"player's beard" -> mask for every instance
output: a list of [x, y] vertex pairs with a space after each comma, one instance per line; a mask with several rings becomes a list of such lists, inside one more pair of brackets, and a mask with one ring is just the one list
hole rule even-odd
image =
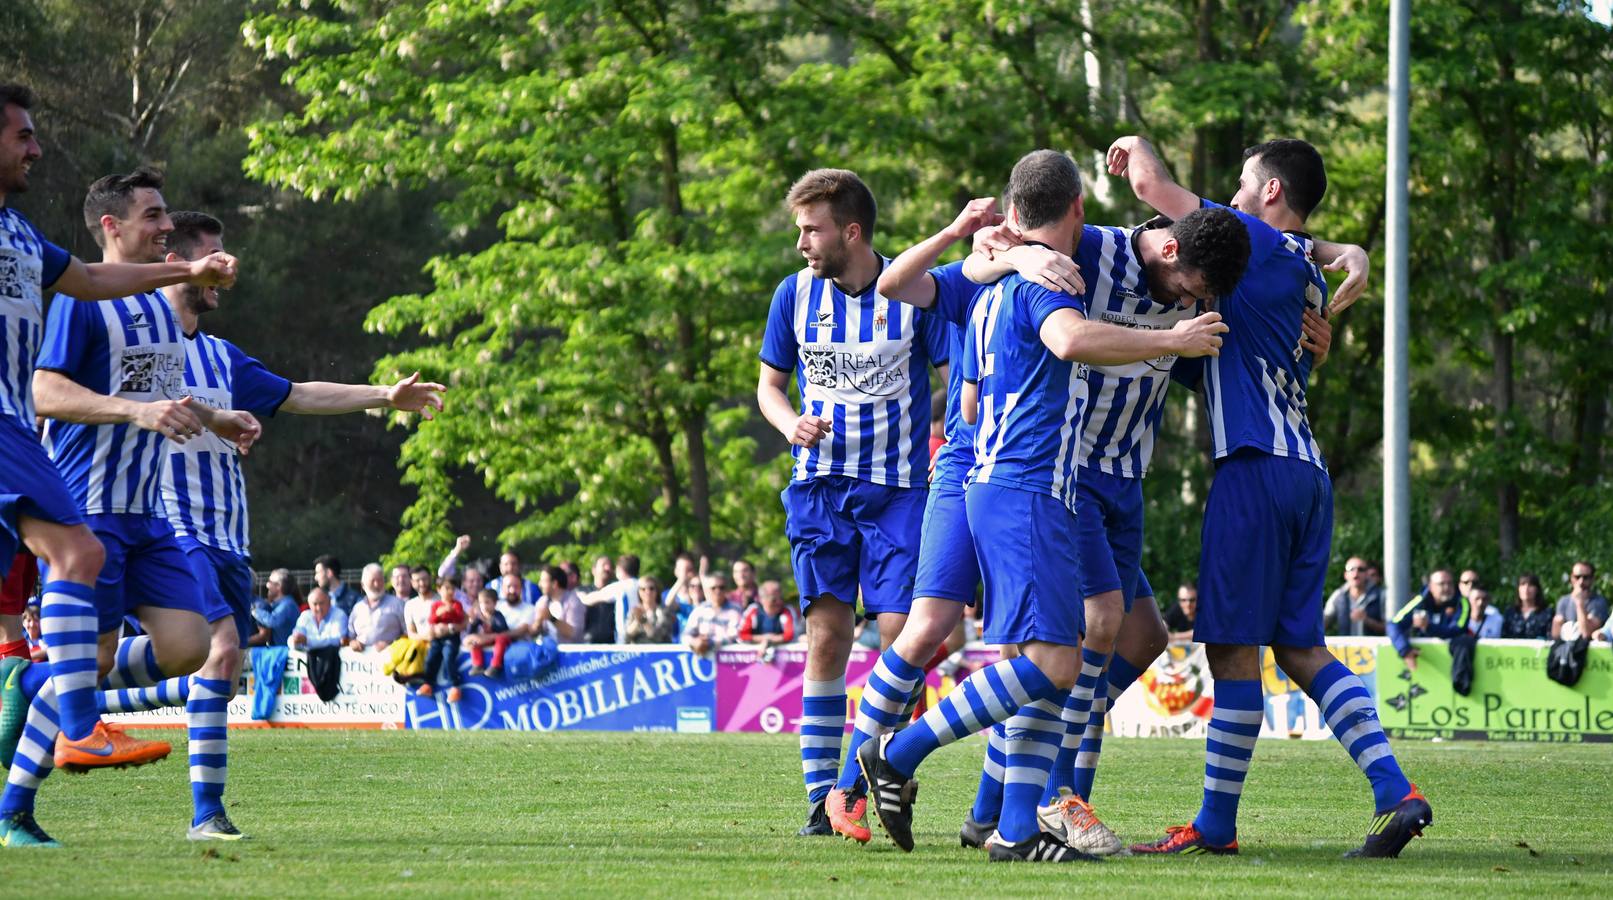
[[208, 288], [185, 284], [178, 287], [181, 303], [190, 313], [199, 316], [216, 308], [218, 304], [216, 300], [209, 301], [207, 294]]
[[1173, 304], [1178, 303], [1180, 298], [1169, 286], [1168, 275], [1175, 270], [1172, 265], [1162, 260], [1144, 261], [1144, 267], [1149, 297], [1158, 302]]
[[843, 238], [832, 251], [826, 247], [820, 257], [818, 271], [818, 277], [827, 280], [837, 279], [844, 274], [849, 256], [848, 249]]

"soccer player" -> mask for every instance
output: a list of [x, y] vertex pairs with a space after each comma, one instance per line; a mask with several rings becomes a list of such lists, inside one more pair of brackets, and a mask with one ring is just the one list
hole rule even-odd
[[[1364, 844], [1351, 855], [1393, 857], [1432, 820], [1431, 806], [1400, 770], [1364, 683], [1326, 650], [1321, 601], [1331, 541], [1332, 493], [1326, 466], [1309, 424], [1305, 392], [1312, 361], [1301, 347], [1302, 312], [1325, 310], [1328, 286], [1311, 258], [1312, 239], [1301, 230], [1327, 189], [1321, 154], [1302, 140], [1282, 139], [1247, 148], [1232, 208], [1248, 231], [1252, 247], [1249, 269], [1233, 292], [1219, 303], [1231, 328], [1221, 355], [1206, 362], [1202, 371], [1217, 471], [1205, 506], [1195, 638], [1204, 644], [1215, 682], [1215, 705], [1208, 733], [1202, 809], [1191, 824], [1171, 828], [1163, 839], [1131, 848], [1146, 853], [1237, 853], [1236, 814], [1264, 711], [1258, 647], [1271, 645], [1277, 665], [1316, 701], [1331, 730], [1372, 783], [1376, 813]], [[1110, 173], [1127, 177], [1138, 198], [1168, 216], [1188, 215], [1202, 208], [1220, 208], [1176, 184], [1146, 140], [1128, 136], [1115, 142], [1108, 155]]]
[[[912, 773], [927, 755], [944, 744], [1000, 722], [1005, 724], [1004, 796], [997, 831], [989, 840], [991, 859], [1063, 862], [1092, 858], [1041, 832], [1035, 811], [1066, 726], [1062, 708], [1076, 681], [1083, 623], [1074, 507], [1079, 437], [1074, 433], [1087, 398], [1079, 364], [1118, 365], [1172, 355], [1197, 356], [1215, 352], [1225, 327], [1215, 312], [1183, 320], [1168, 330], [1129, 329], [1090, 320], [1081, 298], [1029, 282], [1017, 273], [1005, 278], [977, 303], [967, 331], [963, 365], [977, 369], [978, 386], [966, 382], [960, 401], [965, 420], [976, 418], [975, 459], [966, 490], [966, 515], [985, 584], [987, 642], [1018, 647], [1018, 654], [975, 673], [912, 727], [863, 745], [860, 756], [880, 820], [897, 846], [911, 851]], [[1009, 184], [1010, 216], [1028, 239], [1070, 255], [1083, 220], [1080, 174], [1066, 155], [1044, 150], [1030, 153], [1015, 165]], [[1206, 211], [1144, 238], [1171, 262], [1179, 255], [1185, 264], [1172, 272], [1171, 295], [1192, 302], [1231, 289], [1247, 257], [1247, 238], [1229, 214]]]
[[[240, 676], [242, 649], [255, 629], [251, 617], [252, 589], [247, 502], [243, 469], [235, 446], [210, 433], [183, 444], [170, 445], [162, 466], [161, 491], [169, 525], [202, 592], [203, 614], [211, 630], [206, 661], [194, 675], [174, 677], [154, 686], [117, 692], [107, 697], [108, 712], [126, 712], [180, 704], [186, 708], [194, 815], [186, 836], [191, 840], [238, 840], [245, 837], [227, 816], [222, 800], [227, 772], [227, 706]], [[442, 407], [443, 385], [421, 382], [418, 372], [390, 386], [291, 381], [272, 372], [230, 342], [200, 331], [200, 316], [217, 309], [221, 298], [217, 289], [189, 286], [164, 293], [184, 338], [183, 391], [198, 406], [210, 409], [241, 409], [264, 417], [284, 413], [331, 415], [381, 408], [421, 413], [427, 418]], [[204, 212], [174, 212], [165, 248], [170, 262], [203, 258], [223, 250], [224, 223]]]
[[[100, 765], [122, 765], [149, 752], [148, 743], [117, 739], [99, 723], [96, 700], [97, 674], [93, 589], [106, 554], [37, 438], [31, 382], [44, 328], [44, 290], [55, 289], [84, 300], [100, 300], [186, 281], [228, 285], [234, 281], [237, 260], [224, 254], [187, 264], [134, 265], [109, 262], [85, 264], [48, 241], [17, 211], [5, 207], [0, 210], [0, 332], [5, 335], [0, 354], [0, 455], [7, 463], [0, 471], [0, 568], [9, 568], [18, 546], [26, 546], [49, 564], [49, 578], [44, 585], [40, 615], [51, 666], [39, 666], [28, 681], [32, 697], [48, 686], [65, 744], [93, 752]], [[29, 171], [42, 154], [30, 112], [35, 97], [25, 85], [0, 84], [0, 203], [29, 189]], [[0, 818], [0, 845], [15, 846], [48, 841], [26, 811]]]
[[[929, 366], [947, 363], [946, 333], [932, 316], [879, 295], [874, 284], [888, 262], [872, 248], [877, 206], [870, 190], [852, 171], [820, 168], [803, 175], [789, 190], [786, 203], [799, 230], [797, 246], [808, 267], [781, 282], [772, 300], [763, 342], [757, 398], [761, 413], [792, 443], [793, 475], [782, 496], [795, 576], [802, 600], [808, 644], [800, 735], [801, 759], [810, 812], [802, 836], [832, 834], [824, 804], [838, 772], [847, 708], [845, 672], [853, 642], [854, 610], [860, 589], [864, 611], [878, 621], [883, 648], [899, 633], [911, 603], [928, 463]], [[794, 372], [802, 401], [799, 411], [785, 393]]]

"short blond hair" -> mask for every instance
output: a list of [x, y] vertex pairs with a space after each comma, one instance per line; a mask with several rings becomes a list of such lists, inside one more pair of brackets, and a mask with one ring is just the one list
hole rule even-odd
[[852, 170], [824, 168], [807, 172], [794, 183], [787, 194], [786, 205], [791, 212], [818, 203], [826, 203], [836, 225], [842, 228], [854, 222], [861, 227], [864, 241], [869, 240], [874, 231], [877, 217], [877, 206], [872, 193], [863, 181]]

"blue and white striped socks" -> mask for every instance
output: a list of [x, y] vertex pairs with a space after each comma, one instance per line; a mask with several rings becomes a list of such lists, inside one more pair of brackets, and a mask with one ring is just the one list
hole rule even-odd
[[1206, 842], [1220, 847], [1235, 842], [1238, 804], [1263, 719], [1264, 699], [1261, 681], [1254, 680], [1219, 680], [1215, 682], [1214, 708], [1207, 735], [1203, 804], [1194, 824]]
[[191, 676], [187, 675], [163, 680], [153, 685], [105, 691], [100, 695], [103, 706], [102, 711], [108, 713], [123, 713], [144, 711], [161, 708], [183, 706], [188, 698]]
[[1096, 686], [1092, 708], [1075, 762], [1072, 791], [1090, 803], [1098, 762], [1101, 754], [1106, 714], [1123, 694], [1141, 676], [1142, 671], [1120, 656], [1111, 654], [1108, 667]]
[[54, 747], [59, 729], [59, 718], [55, 686], [48, 666], [34, 665], [24, 671], [21, 677], [24, 696], [33, 693], [22, 733], [16, 749], [3, 793], [0, 797], [0, 816], [8, 816], [20, 812], [32, 812], [38, 787], [54, 767]]
[[1054, 762], [1041, 799], [1041, 805], [1049, 805], [1059, 797], [1059, 787], [1073, 787], [1075, 762], [1087, 729], [1095, 694], [1102, 680], [1105, 655], [1083, 647], [1081, 654], [1081, 668], [1075, 685], [1069, 693], [1061, 714], [1067, 730], [1061, 741], [1059, 752]]
[[1325, 667], [1314, 677], [1307, 693], [1315, 701], [1330, 729], [1371, 782], [1377, 813], [1391, 811], [1413, 789], [1398, 764], [1379, 720], [1374, 701], [1361, 679], [1342, 664], [1336, 661]]
[[799, 728], [799, 740], [804, 782], [809, 801], [815, 803], [824, 799], [834, 784], [840, 764], [840, 752], [847, 712], [847, 697], [844, 675], [837, 679], [828, 681], [803, 680], [802, 715]]
[[1049, 775], [1069, 727], [1063, 716], [1068, 699], [1067, 692], [1056, 691], [1052, 695], [1026, 705], [1005, 723], [1006, 762], [1002, 806], [997, 832], [1004, 841], [1017, 844], [1039, 832], [1035, 809], [1049, 781]]
[[71, 740], [81, 740], [90, 734], [98, 720], [97, 697], [97, 656], [98, 622], [93, 587], [55, 579], [44, 586], [40, 612], [42, 640], [46, 647], [62, 732]]
[[1001, 722], [1005, 722], [1027, 704], [1051, 696], [1057, 689], [1028, 658], [1016, 657], [976, 671], [912, 725], [898, 733], [886, 746], [886, 759], [898, 772], [911, 776], [923, 759], [940, 747]]
[[880, 656], [866, 683], [858, 707], [850, 742], [845, 754], [845, 762], [836, 787], [843, 790], [852, 790], [863, 777], [857, 760], [857, 752], [863, 742], [895, 729], [913, 697], [916, 685], [922, 683], [924, 674], [921, 668], [902, 659], [893, 648], [888, 648]]
[[1003, 782], [1006, 772], [1006, 746], [1005, 725], [997, 722], [988, 732], [988, 743], [977, 793], [970, 816], [973, 821], [979, 824], [995, 824], [1000, 818], [1003, 801]]
[[186, 704], [190, 774], [194, 805], [193, 825], [199, 824], [213, 815], [223, 811], [222, 799], [227, 773], [227, 707], [233, 693], [231, 683], [226, 680], [191, 676], [191, 687]]

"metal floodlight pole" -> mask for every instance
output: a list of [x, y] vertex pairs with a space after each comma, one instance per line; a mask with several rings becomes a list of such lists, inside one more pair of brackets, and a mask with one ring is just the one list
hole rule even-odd
[[1386, 200], [1386, 233], [1387, 243], [1383, 402], [1384, 575], [1386, 580], [1386, 615], [1391, 616], [1411, 597], [1413, 586], [1411, 568], [1409, 457], [1409, 288], [1408, 265], [1409, 218], [1408, 211], [1409, 144], [1409, 34], [1410, 0], [1392, 0], [1390, 12]]

